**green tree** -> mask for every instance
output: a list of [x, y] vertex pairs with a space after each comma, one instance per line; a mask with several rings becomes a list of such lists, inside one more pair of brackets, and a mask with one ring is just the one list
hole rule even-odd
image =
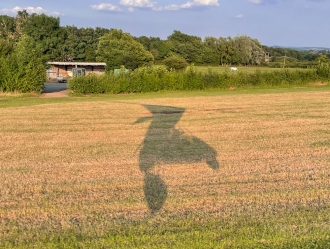
[[188, 35], [176, 30], [169, 36], [168, 37], [168, 41], [170, 41], [174, 44], [172, 51], [173, 53], [178, 55], [184, 58], [187, 62], [191, 63], [195, 62], [196, 63], [201, 63], [203, 62], [202, 57], [203, 59], [203, 43], [201, 38], [200, 37]]
[[259, 65], [261, 62], [262, 57], [263, 59], [264, 53], [261, 44], [255, 39], [253, 39], [247, 36], [238, 36], [234, 38], [234, 39], [237, 50], [238, 56], [238, 62], [239, 64], [248, 65]]
[[155, 60], [161, 60], [165, 58], [171, 54], [174, 48], [174, 44], [170, 41], [166, 40], [157, 40], [159, 41], [154, 41], [151, 45], [151, 51], [153, 55], [157, 55], [155, 56]]
[[96, 27], [95, 29], [91, 28], [78, 28], [75, 26], [66, 26], [65, 29], [69, 34], [67, 40], [62, 48], [66, 55], [63, 60], [87, 61], [94, 62], [96, 61], [96, 52], [99, 38], [110, 31], [109, 29], [99, 28], [101, 27]]
[[321, 55], [315, 59], [318, 63], [329, 63], [330, 61], [330, 59], [325, 55]]
[[145, 36], [140, 36], [142, 37], [134, 38], [134, 39], [143, 45], [146, 50], [150, 51], [151, 49], [151, 39]]
[[204, 41], [204, 45], [206, 48], [206, 54], [208, 54], [207, 56], [209, 59], [211, 64], [212, 63], [221, 64], [221, 53], [220, 40], [214, 37], [213, 37], [207, 36], [209, 37], [205, 37]]
[[222, 65], [225, 64], [238, 64], [239, 60], [239, 57], [237, 47], [234, 39], [230, 37], [226, 38], [220, 38], [220, 45], [221, 61]]
[[43, 14], [37, 15], [39, 14], [31, 14], [28, 18], [23, 28], [24, 34], [29, 36], [34, 39], [34, 40], [40, 48], [42, 54], [42, 58], [44, 62], [51, 60], [60, 60], [64, 56], [62, 47], [65, 43], [67, 39], [68, 35], [66, 30], [60, 26], [60, 19]]
[[103, 61], [107, 63], [107, 70], [112, 70], [118, 68], [122, 65], [129, 69], [135, 70], [137, 67], [146, 66], [153, 64], [154, 58], [152, 54], [144, 48], [142, 44], [136, 41], [129, 33], [125, 33], [121, 30], [114, 29], [100, 38], [99, 41], [97, 52], [96, 51], [98, 61]]

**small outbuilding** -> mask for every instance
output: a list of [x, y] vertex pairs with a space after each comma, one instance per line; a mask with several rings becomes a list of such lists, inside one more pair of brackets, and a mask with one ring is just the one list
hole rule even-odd
[[101, 74], [105, 72], [106, 63], [102, 62], [49, 62], [46, 64], [50, 65], [50, 67], [47, 71], [47, 76], [49, 80], [53, 80], [57, 78], [58, 77], [72, 77], [72, 69], [75, 68], [85, 68], [86, 74], [87, 75], [92, 73], [97, 74]]

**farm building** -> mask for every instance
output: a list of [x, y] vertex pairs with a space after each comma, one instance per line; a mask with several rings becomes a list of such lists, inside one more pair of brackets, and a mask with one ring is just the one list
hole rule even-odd
[[47, 71], [47, 76], [49, 80], [55, 79], [60, 76], [67, 77], [72, 77], [72, 68], [85, 68], [87, 74], [93, 73], [97, 74], [101, 74], [105, 72], [106, 63], [102, 62], [48, 62], [47, 64], [51, 66]]

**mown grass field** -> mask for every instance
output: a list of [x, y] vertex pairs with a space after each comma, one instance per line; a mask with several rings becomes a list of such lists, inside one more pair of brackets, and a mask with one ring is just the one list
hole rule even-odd
[[0, 248], [330, 248], [330, 92], [328, 87], [309, 87], [309, 88], [215, 92], [163, 93], [57, 98], [45, 99], [38, 97], [0, 96]]
[[[239, 72], [248, 73], [254, 73], [258, 70], [261, 72], [270, 72], [287, 70], [291, 71], [302, 70], [309, 70], [311, 69], [293, 68], [275, 68], [265, 67], [247, 66], [237, 66], [238, 72]], [[213, 72], [222, 73], [228, 71], [230, 71], [230, 66], [196, 66], [195, 69], [201, 72], [207, 72], [208, 70], [212, 70]], [[233, 73], [237, 73], [237, 72], [233, 72]]]

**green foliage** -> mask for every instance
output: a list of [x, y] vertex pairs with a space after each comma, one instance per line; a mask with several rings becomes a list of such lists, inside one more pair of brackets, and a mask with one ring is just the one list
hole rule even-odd
[[14, 35], [15, 31], [15, 19], [14, 17], [6, 16], [0, 16], [0, 39], [12, 39]]
[[321, 55], [315, 59], [318, 63], [329, 63], [330, 59], [325, 55]]
[[164, 65], [169, 69], [180, 70], [185, 69], [188, 65], [187, 61], [183, 58], [179, 56], [173, 55], [174, 56], [170, 56], [163, 60]]
[[155, 58], [155, 59], [160, 60], [165, 58], [171, 54], [174, 47], [173, 43], [170, 41], [164, 40], [166, 41], [160, 40], [162, 41], [157, 41], [151, 44], [152, 50], [150, 50], [154, 52], [152, 53], [158, 56], [156, 57]]
[[188, 35], [176, 30], [169, 36], [168, 37], [168, 41], [170, 41], [173, 45], [172, 49], [171, 50], [173, 54], [176, 54], [185, 59], [187, 62], [192, 63], [202, 63], [203, 49], [203, 43], [201, 38], [200, 37]]
[[40, 57], [41, 53], [36, 44], [31, 37], [24, 35], [17, 44], [14, 48], [13, 52], [7, 56], [0, 56], [0, 87], [1, 91], [8, 92], [12, 92], [16, 91], [21, 92], [35, 92], [39, 93], [43, 90], [44, 84], [46, 77], [45, 71], [46, 69]]
[[253, 39], [247, 36], [238, 36], [234, 38], [234, 41], [236, 48], [238, 56], [237, 64], [248, 65], [259, 65], [264, 57], [264, 53], [260, 44], [257, 39]]
[[317, 67], [316, 71], [319, 76], [326, 78], [330, 78], [330, 63], [320, 63]]
[[74, 26], [67, 26], [63, 29], [68, 33], [68, 38], [64, 39], [65, 41], [61, 47], [62, 54], [62, 58], [59, 60], [69, 61], [74, 60], [79, 61], [83, 61], [96, 62], [96, 52], [99, 38], [110, 31], [109, 29], [99, 28], [101, 27], [96, 27], [95, 29], [91, 28], [78, 28]]
[[215, 72], [210, 69], [204, 72], [196, 71], [195, 67], [191, 65], [184, 71], [168, 71], [165, 66], [143, 67], [131, 72], [120, 75], [120, 77], [114, 75], [112, 71], [101, 76], [92, 75], [75, 79], [74, 78], [69, 81], [69, 88], [75, 92], [84, 94], [91, 93], [123, 93], [146, 92], [152, 92], [166, 90], [174, 91], [177, 90], [203, 90], [216, 88], [219, 89], [224, 89], [248, 87], [265, 87], [288, 86], [304, 86], [319, 81], [324, 82], [328, 82], [330, 78], [329, 67], [324, 68], [325, 72], [319, 70], [280, 70], [268, 72], [263, 72], [259, 70], [255, 72], [246, 73], [242, 72], [235, 73], [227, 71], [219, 73]]
[[0, 38], [0, 57], [4, 57], [10, 54], [13, 50], [13, 44], [7, 40], [3, 39]]
[[96, 51], [98, 61], [103, 61], [107, 63], [107, 70], [109, 71], [118, 68], [123, 64], [126, 68], [134, 70], [138, 67], [145, 66], [153, 64], [154, 59], [152, 54], [145, 49], [142, 44], [136, 41], [129, 33], [125, 33], [121, 30], [114, 29], [100, 38], [99, 41], [97, 52]]
[[166, 67], [161, 65], [162, 66], [156, 66], [142, 67], [135, 70], [134, 69], [133, 75], [137, 75], [142, 76], [147, 75], [151, 75], [153, 74], [159, 78], [163, 77], [163, 76], [169, 72]]
[[24, 34], [30, 36], [37, 44], [40, 50], [43, 62], [59, 60], [65, 55], [65, 50], [63, 47], [68, 36], [68, 32], [64, 28], [60, 27], [60, 19], [42, 14], [32, 14], [27, 20], [23, 30]]

